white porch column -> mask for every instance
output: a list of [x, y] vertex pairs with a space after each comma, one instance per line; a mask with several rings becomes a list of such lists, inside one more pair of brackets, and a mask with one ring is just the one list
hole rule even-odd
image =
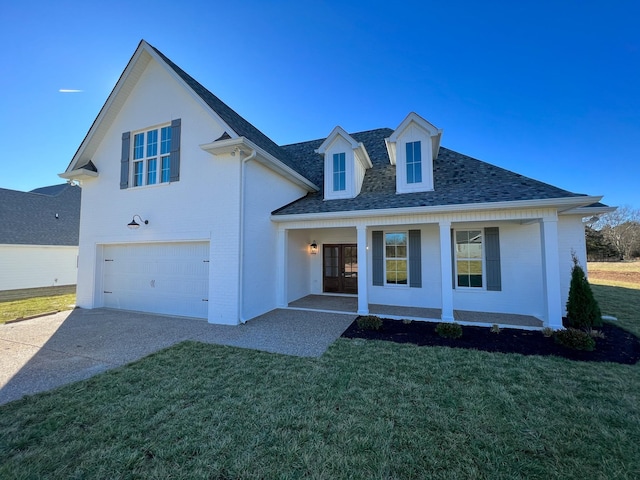
[[561, 301], [559, 259], [558, 232], [558, 221], [556, 216], [552, 217], [544, 217], [540, 223], [541, 244], [543, 273], [543, 292], [545, 308], [544, 313], [544, 325], [554, 329], [559, 329], [563, 328], [562, 321], [562, 315], [563, 311]]
[[366, 315], [369, 313], [368, 304], [368, 261], [367, 238], [367, 229], [366, 225], [359, 225], [356, 227], [357, 231], [357, 248], [358, 256], [357, 260], [358, 270], [357, 284], [358, 290], [358, 308], [357, 313], [361, 315]]
[[283, 227], [279, 227], [277, 233], [276, 245], [277, 249], [276, 256], [276, 301], [277, 307], [282, 308], [288, 306], [287, 299], [287, 231]]
[[442, 309], [441, 320], [448, 322], [454, 322], [453, 307], [453, 291], [452, 284], [453, 280], [452, 271], [451, 244], [451, 222], [443, 221], [439, 222], [440, 244], [441, 285], [442, 297]]

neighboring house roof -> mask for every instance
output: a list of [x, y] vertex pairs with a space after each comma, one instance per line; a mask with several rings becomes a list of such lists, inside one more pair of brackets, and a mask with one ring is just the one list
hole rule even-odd
[[[392, 129], [379, 129], [351, 134], [354, 139], [363, 142], [374, 166], [366, 172], [360, 194], [356, 198], [324, 201], [322, 189], [275, 211], [273, 215], [283, 215], [338, 212], [415, 207], [428, 207], [500, 202], [578, 197], [587, 196], [570, 192], [470, 157], [442, 147], [434, 163], [434, 190], [425, 192], [396, 194], [396, 167], [390, 163], [384, 140], [392, 134]], [[319, 139], [313, 141], [283, 146], [292, 156], [305, 165], [311, 176], [310, 180], [319, 186], [323, 186], [323, 157], [314, 152], [325, 139]]]
[[36, 189], [30, 192], [24, 192], [0, 188], [0, 244], [41, 245], [60, 245], [77, 246], [79, 242], [79, 229], [81, 188], [67, 184], [61, 184]]

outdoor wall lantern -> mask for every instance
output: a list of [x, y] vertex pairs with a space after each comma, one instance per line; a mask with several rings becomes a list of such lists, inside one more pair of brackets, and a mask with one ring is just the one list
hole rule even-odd
[[147, 220], [143, 220], [138, 214], [134, 215], [132, 221], [126, 226], [131, 229], [137, 229], [141, 226], [140, 225], [136, 220], [136, 216], [140, 221], [140, 222], [146, 224], [144, 225], [148, 225], [149, 221]]
[[309, 249], [310, 253], [315, 255], [316, 254], [318, 253], [318, 246], [315, 240], [310, 244]]

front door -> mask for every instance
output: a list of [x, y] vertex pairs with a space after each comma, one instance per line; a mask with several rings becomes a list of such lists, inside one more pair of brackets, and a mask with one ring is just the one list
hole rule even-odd
[[323, 292], [357, 294], [357, 278], [358, 274], [357, 259], [357, 244], [325, 244], [323, 247]]

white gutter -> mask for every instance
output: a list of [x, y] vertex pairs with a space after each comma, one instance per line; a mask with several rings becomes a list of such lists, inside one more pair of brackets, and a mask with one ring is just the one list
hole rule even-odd
[[240, 185], [239, 212], [240, 217], [239, 220], [240, 228], [239, 237], [239, 261], [238, 290], [238, 308], [239, 320], [243, 325], [248, 320], [243, 317], [243, 284], [244, 250], [244, 228], [245, 204], [244, 200], [245, 180], [245, 167], [248, 162], [256, 158], [257, 153], [254, 148], [249, 156], [241, 160], [240, 171], [240, 177], [239, 181]]
[[527, 200], [470, 204], [391, 208], [370, 210], [358, 210], [282, 215], [271, 215], [271, 221], [278, 223], [315, 220], [324, 220], [371, 217], [424, 214], [451, 213], [457, 213], [463, 211], [496, 210], [508, 210], [530, 208], [555, 208], [567, 210], [599, 202], [603, 196], [581, 196], [553, 199]]

